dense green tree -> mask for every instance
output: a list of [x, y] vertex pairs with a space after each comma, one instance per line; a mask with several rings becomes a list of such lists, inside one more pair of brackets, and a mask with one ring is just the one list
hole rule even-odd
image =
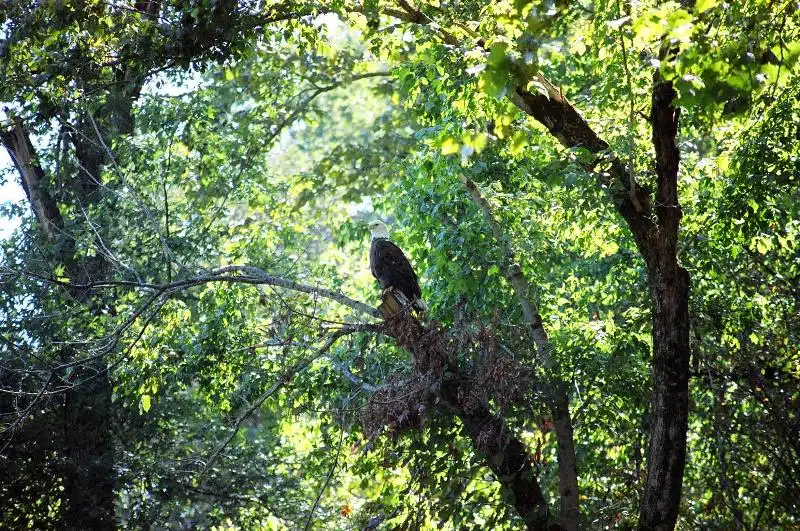
[[[23, 187], [26, 201], [2, 207], [23, 223], [2, 245], [0, 311], [0, 490], [3, 527], [114, 528], [559, 528], [782, 528], [800, 520], [800, 349], [799, 91], [800, 13], [797, 3], [651, 2], [273, 2], [181, 0], [121, 2], [10, 3], [2, 9], [2, 142], [13, 163], [3, 174]], [[380, 294], [368, 272], [366, 219], [377, 216], [393, 221], [393, 237], [416, 265], [430, 313], [391, 315], [392, 294]]]

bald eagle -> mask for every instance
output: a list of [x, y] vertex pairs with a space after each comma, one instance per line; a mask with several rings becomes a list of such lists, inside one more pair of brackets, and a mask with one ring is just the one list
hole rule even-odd
[[372, 240], [370, 252], [370, 268], [373, 275], [378, 281], [382, 289], [393, 288], [399, 291], [410, 301], [412, 306], [421, 312], [425, 312], [429, 309], [421, 299], [421, 292], [416, 274], [402, 250], [390, 240], [386, 225], [378, 220], [368, 224], [372, 234]]

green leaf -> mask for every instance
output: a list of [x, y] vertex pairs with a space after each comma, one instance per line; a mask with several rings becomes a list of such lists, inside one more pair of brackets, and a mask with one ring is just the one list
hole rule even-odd
[[523, 151], [528, 144], [527, 138], [524, 132], [520, 131], [516, 131], [513, 135], [511, 140], [510, 151], [511, 155], [516, 156], [523, 152]]
[[695, 12], [699, 14], [711, 9], [716, 6], [720, 2], [717, 0], [698, 0], [695, 4]]
[[149, 411], [151, 407], [151, 396], [148, 394], [143, 394], [145, 395], [141, 395], [140, 402], [141, 408], [145, 413]]
[[441, 153], [444, 155], [449, 155], [454, 154], [459, 152], [460, 148], [460, 144], [451, 138], [447, 138], [442, 142], [441, 149]]

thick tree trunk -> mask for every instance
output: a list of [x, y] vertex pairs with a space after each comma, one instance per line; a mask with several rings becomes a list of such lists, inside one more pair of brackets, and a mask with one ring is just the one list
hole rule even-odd
[[676, 142], [679, 112], [672, 104], [676, 94], [670, 82], [662, 81], [656, 72], [654, 80], [651, 114], [652, 135], [656, 156], [657, 191], [655, 212], [658, 219], [658, 231], [655, 241], [656, 258], [648, 264], [648, 276], [651, 289], [653, 320], [653, 394], [652, 398], [648, 471], [640, 511], [639, 529], [669, 530], [674, 528], [678, 515], [686, 456], [686, 441], [689, 398], [688, 383], [690, 356], [688, 303], [690, 286], [689, 274], [677, 261], [678, 230], [682, 213], [678, 200], [677, 179], [679, 168], [679, 153]]
[[63, 220], [57, 205], [49, 193], [47, 188], [46, 175], [34, 155], [34, 150], [28, 134], [21, 121], [16, 119], [8, 131], [0, 131], [0, 139], [10, 156], [20, 176], [20, 183], [24, 191], [43, 233], [53, 243], [63, 228]]
[[561, 512], [560, 521], [564, 529], [570, 531], [577, 530], [580, 526], [580, 515], [577, 461], [573, 432], [573, 426], [569, 406], [569, 396], [565, 390], [557, 393], [551, 405], [558, 448], [557, 449], [559, 472], [559, 485], [560, 507]]
[[64, 521], [65, 528], [71, 530], [110, 530], [116, 527], [114, 508], [115, 477], [113, 469], [114, 455], [110, 426], [112, 421], [111, 404], [111, 387], [104, 361], [77, 369], [78, 380], [85, 380], [75, 388], [67, 391], [65, 399], [65, 421], [64, 446], [67, 459], [65, 479], [65, 493], [68, 500]]
[[690, 357], [688, 308], [689, 274], [680, 266], [671, 275], [656, 274], [657, 278], [651, 278], [653, 306], [653, 331], [654, 349], [652, 366], [653, 376], [648, 472], [640, 510], [639, 529], [672, 530], [676, 524], [681, 494], [686, 454], [686, 440], [689, 398], [688, 387], [689, 361]]
[[[647, 478], [642, 499], [639, 525], [641, 529], [673, 529], [677, 520], [686, 455], [686, 437], [688, 422], [689, 332], [688, 303], [690, 279], [687, 271], [679, 265], [677, 258], [677, 243], [681, 214], [677, 190], [679, 155], [676, 140], [680, 112], [672, 105], [675, 95], [674, 87], [655, 73], [651, 121], [656, 159], [657, 190], [654, 203], [649, 190], [639, 185], [619, 161], [612, 161], [607, 174], [594, 172], [601, 184], [608, 184], [606, 175], [616, 181], [610, 188], [616, 209], [626, 221], [647, 267], [653, 310], [653, 389]], [[509, 96], [519, 108], [539, 121], [563, 144], [570, 148], [580, 146], [600, 155], [608, 149], [607, 143], [598, 137], [576, 110], [550, 82], [540, 76], [536, 76], [548, 95], [518, 89]], [[654, 210], [657, 223], [651, 217]]]

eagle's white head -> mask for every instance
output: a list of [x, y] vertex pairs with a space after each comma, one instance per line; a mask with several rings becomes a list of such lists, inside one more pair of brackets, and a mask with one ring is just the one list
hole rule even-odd
[[368, 226], [370, 230], [372, 235], [372, 239], [383, 238], [388, 239], [389, 235], [387, 227], [382, 221], [375, 220], [370, 222]]

